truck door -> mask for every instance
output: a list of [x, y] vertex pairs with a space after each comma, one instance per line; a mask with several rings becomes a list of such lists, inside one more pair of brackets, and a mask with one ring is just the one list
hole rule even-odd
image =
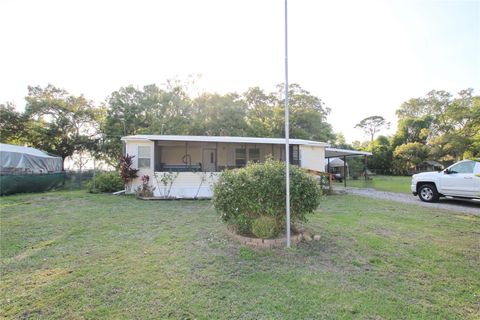
[[474, 185], [475, 189], [474, 194], [475, 192], [474, 197], [479, 198], [480, 198], [480, 162], [477, 162], [475, 167], [473, 181], [474, 179]]
[[445, 195], [457, 196], [466, 197], [474, 197], [478, 196], [479, 191], [478, 182], [477, 178], [474, 173], [476, 169], [476, 162], [472, 161], [463, 161], [453, 165], [445, 170], [441, 178], [441, 193]]

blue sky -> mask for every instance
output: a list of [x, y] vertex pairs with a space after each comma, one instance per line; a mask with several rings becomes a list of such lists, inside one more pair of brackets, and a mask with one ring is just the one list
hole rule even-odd
[[[200, 74], [193, 91], [241, 92], [252, 86], [273, 90], [275, 85], [284, 81], [283, 30], [283, 0], [236, 0], [118, 1], [2, 0], [0, 4], [0, 39], [2, 46], [0, 53], [0, 102], [13, 101], [22, 110], [28, 85], [44, 85], [51, 83], [76, 94], [81, 93], [98, 102], [102, 101], [113, 91], [130, 84], [138, 86], [153, 83], [161, 84], [170, 78], [186, 79], [189, 74]], [[395, 124], [395, 109], [403, 102], [412, 97], [422, 96], [432, 89], [442, 89], [454, 93], [469, 87], [480, 90], [480, 1], [356, 1], [350, 0], [338, 1], [289, 0], [289, 47], [290, 79], [321, 98], [332, 111], [329, 121], [337, 132], [344, 132], [348, 141], [366, 139], [360, 130], [352, 128], [364, 117], [380, 114]]]

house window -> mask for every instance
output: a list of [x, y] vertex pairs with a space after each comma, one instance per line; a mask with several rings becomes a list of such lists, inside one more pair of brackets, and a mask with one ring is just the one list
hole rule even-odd
[[246, 164], [246, 149], [242, 148], [239, 148], [235, 149], [235, 166], [240, 167], [245, 166]]
[[148, 146], [139, 146], [138, 149], [138, 169], [150, 169], [151, 161], [151, 148]]
[[250, 148], [248, 152], [249, 153], [248, 157], [249, 156], [248, 160], [254, 162], [259, 162], [260, 160], [260, 150], [258, 149]]
[[300, 153], [299, 146], [297, 145], [291, 145], [290, 148], [290, 163], [296, 165], [300, 165]]
[[293, 148], [292, 157], [294, 161], [298, 161], [299, 159], [299, 147], [297, 146], [293, 146]]

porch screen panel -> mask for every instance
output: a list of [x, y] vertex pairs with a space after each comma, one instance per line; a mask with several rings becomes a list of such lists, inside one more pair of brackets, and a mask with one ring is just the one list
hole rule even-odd
[[246, 149], [242, 148], [236, 148], [235, 151], [235, 166], [239, 167], [247, 165], [246, 164]]
[[249, 148], [249, 156], [248, 160], [254, 162], [259, 162], [260, 160], [260, 149], [253, 148]]

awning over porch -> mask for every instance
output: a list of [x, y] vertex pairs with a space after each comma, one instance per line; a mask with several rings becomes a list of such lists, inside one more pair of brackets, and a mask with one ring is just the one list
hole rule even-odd
[[[157, 141], [172, 141], [195, 142], [204, 142], [227, 143], [239, 143], [262, 144], [270, 144], [281, 145], [285, 144], [285, 138], [272, 138], [250, 137], [228, 136], [201, 136], [179, 135], [135, 135], [133, 136], [125, 136], [120, 139], [124, 141], [146, 140]], [[289, 139], [290, 144], [313, 146], [320, 146], [325, 147], [330, 145], [327, 143], [309, 140], [299, 139]]]
[[354, 150], [344, 149], [333, 148], [327, 147], [325, 150], [325, 158], [337, 158], [350, 157], [371, 156], [372, 154], [371, 152], [367, 152]]

